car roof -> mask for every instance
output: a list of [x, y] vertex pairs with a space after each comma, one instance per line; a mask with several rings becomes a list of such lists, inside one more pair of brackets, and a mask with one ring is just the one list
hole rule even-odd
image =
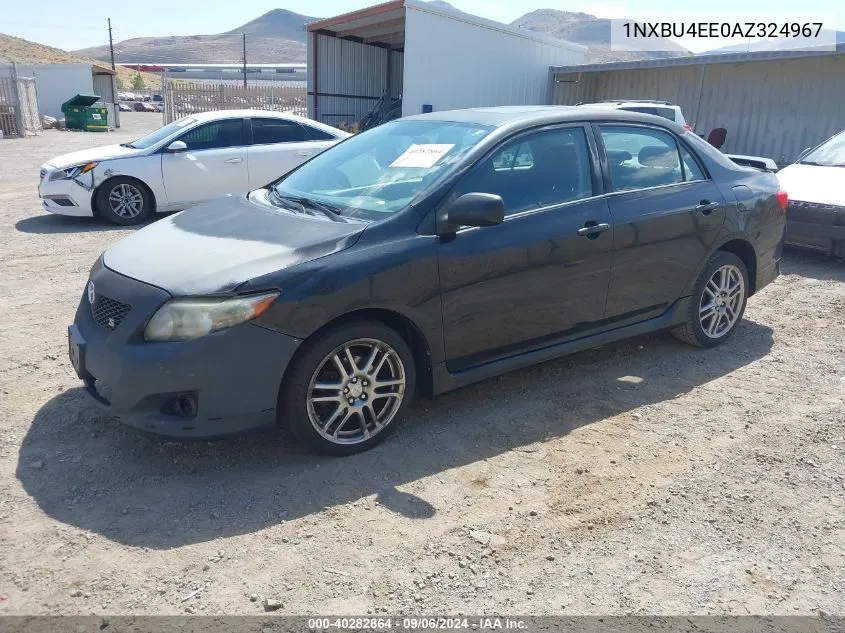
[[322, 123], [318, 121], [287, 112], [283, 112], [255, 109], [228, 109], [194, 113], [187, 113], [184, 118], [191, 118], [199, 122], [206, 122], [226, 118], [240, 117], [263, 118], [275, 118], [282, 119], [304, 123], [310, 126], [330, 133], [339, 138], [346, 138], [349, 134], [332, 126]]
[[577, 106], [507, 106], [443, 111], [411, 116], [404, 120], [437, 120], [479, 124], [497, 128], [505, 127], [515, 129], [534, 127], [539, 125], [572, 122], [593, 121], [609, 121], [656, 124], [680, 132], [684, 130], [672, 121], [662, 117], [595, 105], [579, 105]]

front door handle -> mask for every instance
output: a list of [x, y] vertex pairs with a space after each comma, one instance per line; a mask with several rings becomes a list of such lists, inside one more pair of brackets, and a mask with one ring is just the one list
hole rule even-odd
[[296, 155], [302, 157], [309, 157], [313, 155], [313, 151], [298, 151], [297, 150]]
[[225, 160], [225, 163], [230, 164], [236, 164], [241, 163], [243, 159], [241, 158], [232, 158]]
[[703, 200], [695, 207], [695, 211], [696, 211], [705, 215], [709, 215], [714, 210], [719, 207], [718, 203], [711, 202], [708, 200]]
[[593, 221], [587, 221], [583, 227], [577, 230], [577, 235], [591, 238], [595, 238], [601, 233], [611, 229], [610, 224], [606, 223], [597, 223]]

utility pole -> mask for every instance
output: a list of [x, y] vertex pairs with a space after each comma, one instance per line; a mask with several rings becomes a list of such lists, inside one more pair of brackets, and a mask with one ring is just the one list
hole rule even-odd
[[114, 50], [113, 45], [112, 30], [110, 18], [108, 18], [109, 42], [111, 65], [112, 70], [115, 70]]
[[243, 35], [243, 87], [247, 89], [247, 65], [246, 42], [246, 32]]

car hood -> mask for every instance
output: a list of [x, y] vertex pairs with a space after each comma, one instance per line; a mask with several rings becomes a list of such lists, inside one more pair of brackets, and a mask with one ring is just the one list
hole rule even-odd
[[230, 291], [248, 280], [340, 251], [353, 245], [367, 224], [358, 221], [336, 222], [322, 217], [293, 214], [243, 196], [228, 196], [162, 219], [121, 240], [104, 253], [104, 262], [107, 267], [130, 278], [160, 287], [174, 295], [199, 295]]
[[845, 168], [839, 167], [805, 165], [796, 163], [788, 166], [781, 170], [776, 174], [781, 185], [787, 193], [790, 200], [845, 206], [845, 187], [842, 183], [842, 179], [845, 178]]
[[106, 145], [108, 146], [97, 147], [70, 153], [58, 156], [47, 161], [47, 165], [52, 167], [61, 169], [80, 164], [118, 158], [125, 158], [143, 154], [145, 150], [124, 147], [120, 145]]

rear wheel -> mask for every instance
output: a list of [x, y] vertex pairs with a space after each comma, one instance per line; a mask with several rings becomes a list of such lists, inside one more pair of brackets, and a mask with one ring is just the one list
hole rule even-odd
[[152, 211], [153, 201], [152, 196], [146, 186], [136, 179], [125, 177], [118, 177], [107, 181], [99, 187], [95, 196], [95, 206], [99, 215], [105, 219], [119, 225], [134, 225], [144, 222], [149, 216]]
[[328, 331], [309, 343], [290, 370], [282, 390], [279, 410], [293, 435], [319, 452], [341, 456], [365, 451], [383, 441], [394, 430], [402, 413], [413, 398], [416, 378], [413, 356], [405, 340], [392, 329], [378, 322], [362, 321], [341, 325]]
[[683, 342], [701, 347], [713, 347], [722, 343], [730, 337], [743, 316], [747, 301], [749, 286], [747, 268], [741, 259], [731, 253], [718, 252], [710, 260], [697, 281], [692, 297], [691, 312], [686, 323], [672, 331], [673, 335]]

